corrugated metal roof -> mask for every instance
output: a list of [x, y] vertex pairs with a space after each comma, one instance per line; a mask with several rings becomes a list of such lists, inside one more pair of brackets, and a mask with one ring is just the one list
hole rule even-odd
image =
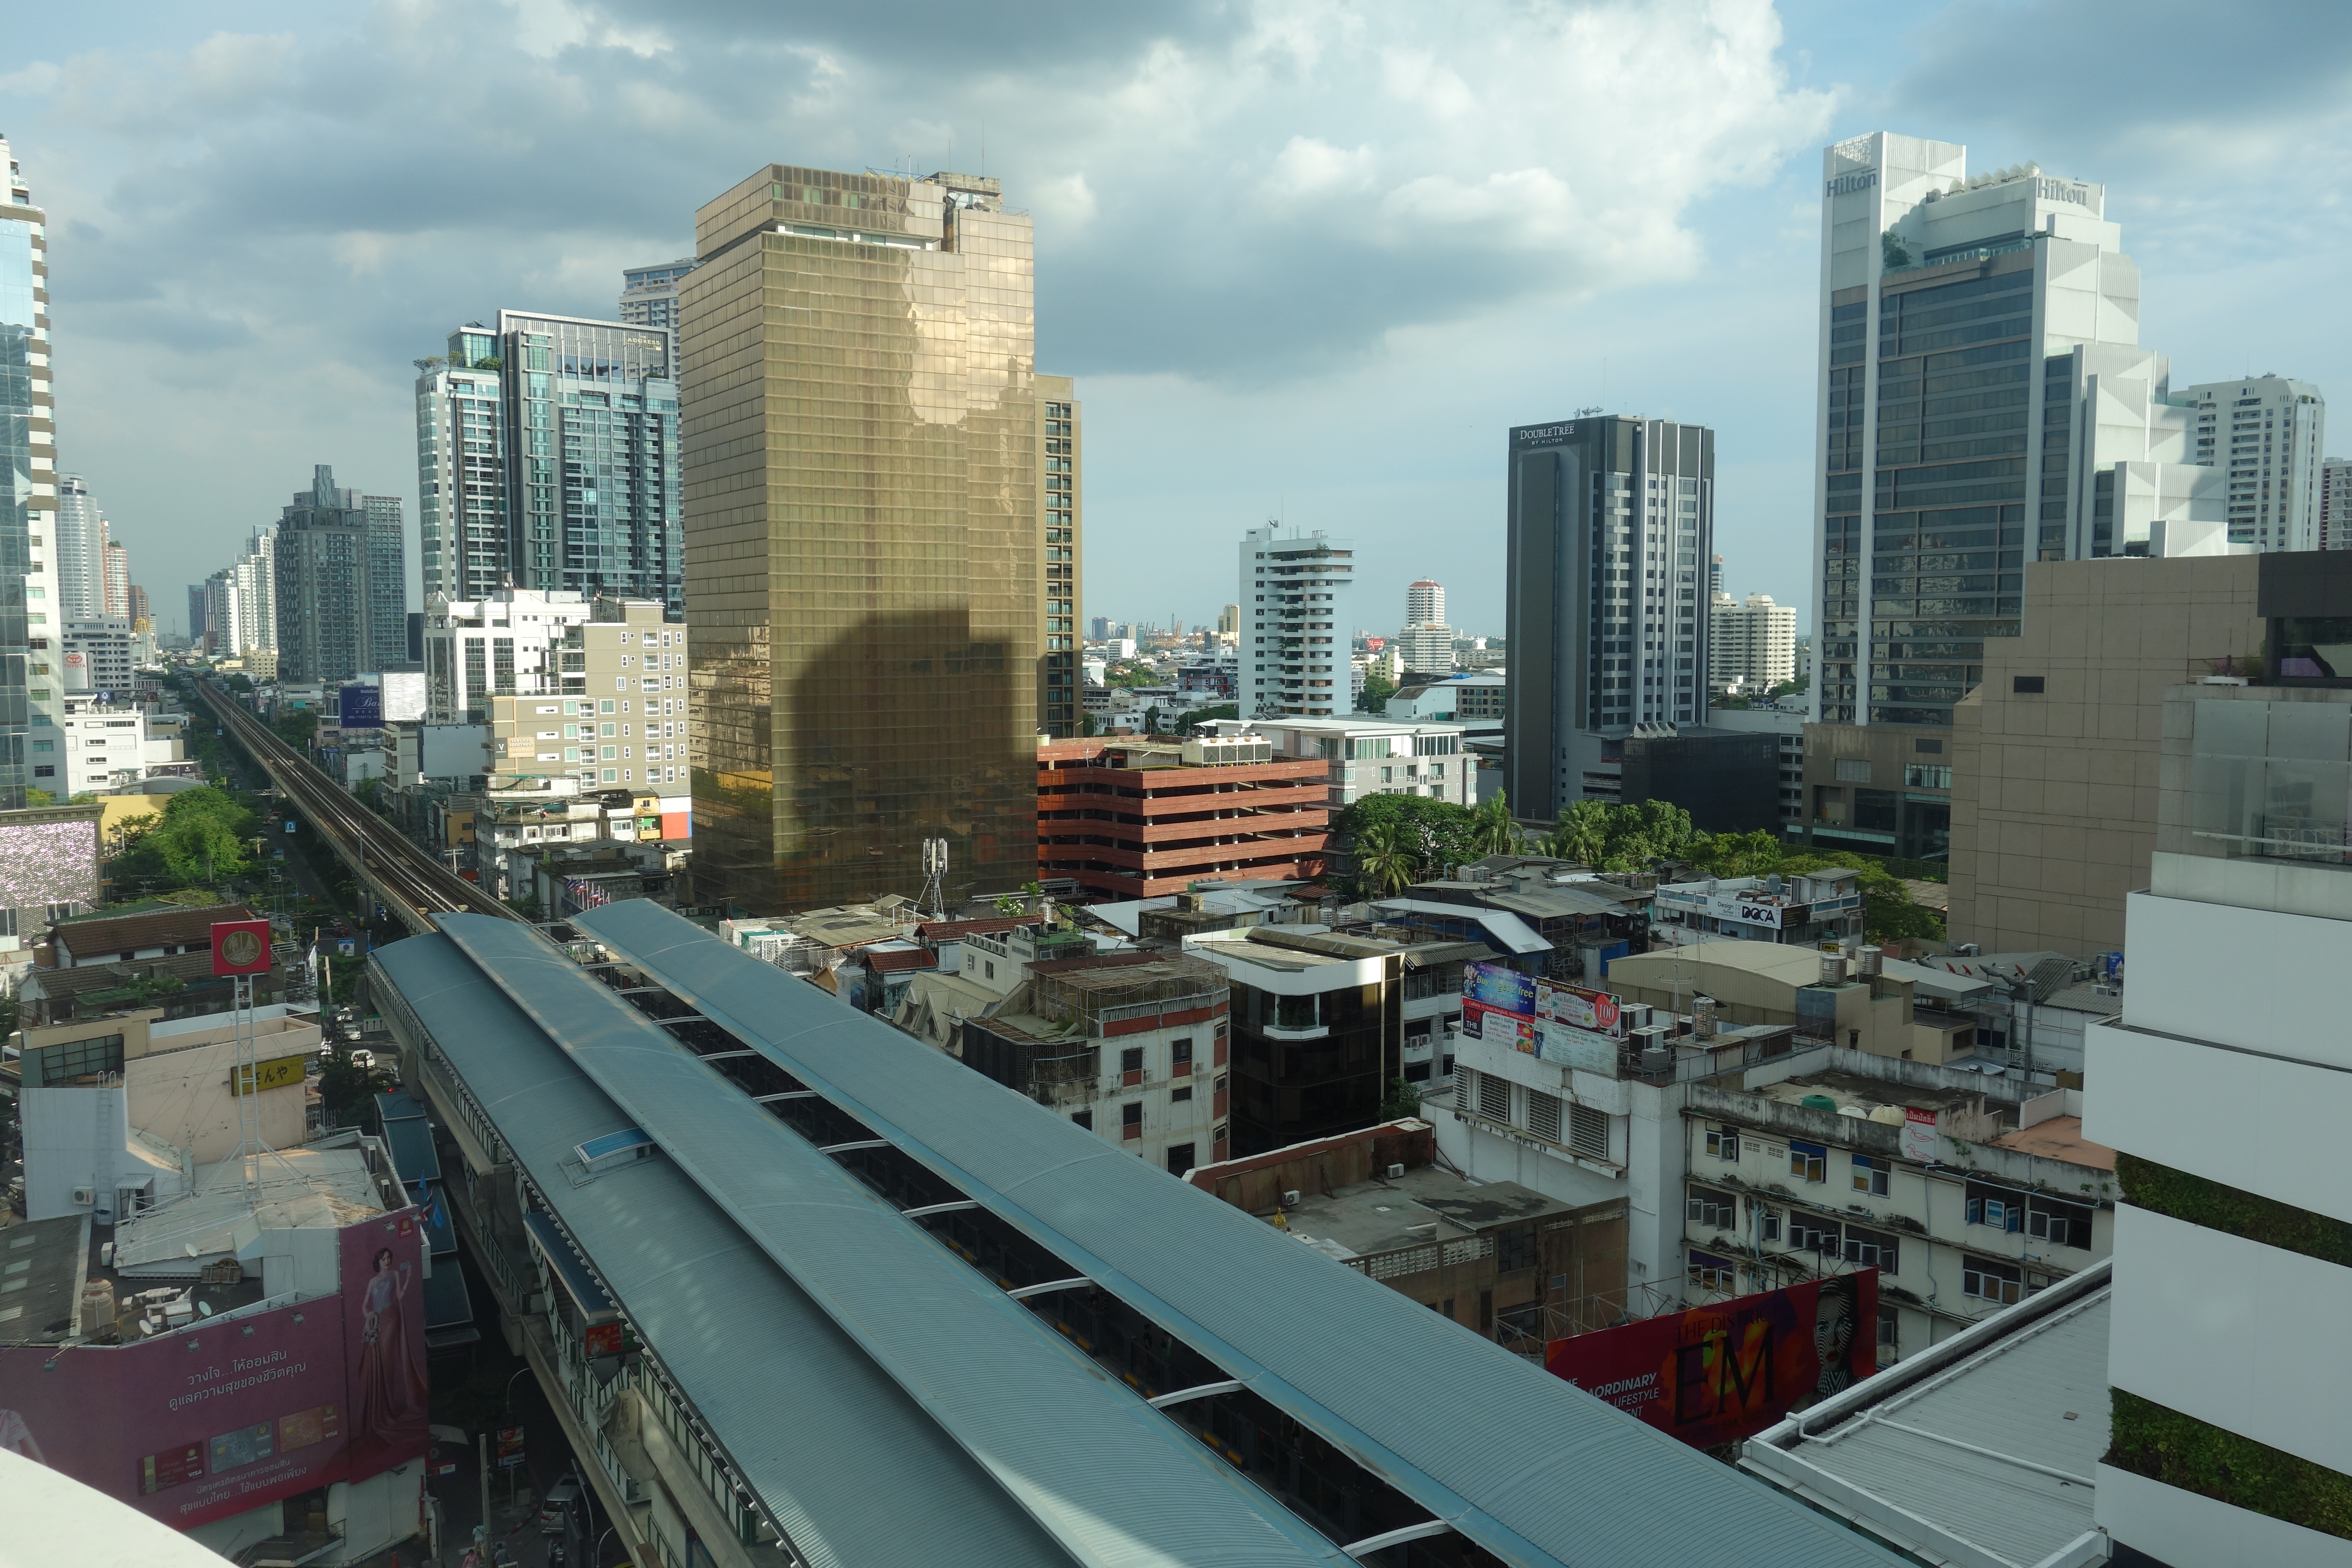
[[1878, 1531], [1937, 1561], [1955, 1560], [1969, 1547], [2019, 1568], [2042, 1563], [2092, 1530], [2096, 1467], [2110, 1440], [2107, 1359], [2112, 1290], [2103, 1266], [2059, 1289], [2070, 1299], [2032, 1300], [1969, 1329], [1907, 1371], [1903, 1363], [1802, 1418], [1792, 1419], [1747, 1445], [1742, 1462], [1832, 1509], [1864, 1520]]
[[[490, 917], [448, 916], [442, 930], [614, 1103], [624, 1121], [651, 1135], [675, 1164], [887, 1373], [920, 1395], [929, 1416], [1080, 1563], [1112, 1564], [1344, 1563], [1335, 1547], [1238, 1474], [842, 1167], [747, 1097], [530, 928]], [[781, 971], [761, 963], [821, 1005], [833, 1005]], [[910, 1048], [950, 1061], [887, 1026], [877, 1026]]]
[[1512, 953], [1523, 955], [1551, 951], [1551, 943], [1538, 934], [1517, 914], [1505, 910], [1472, 905], [1455, 905], [1429, 900], [1404, 898], [1374, 901], [1374, 910], [1433, 916], [1480, 927]]
[[670, 912], [643, 902], [591, 911], [577, 925], [910, 1154], [1506, 1561], [1608, 1568], [1714, 1563], [1831, 1568], [1895, 1561], [1877, 1545], [1609, 1407], [1400, 1294], [1295, 1242], [875, 1019], [846, 1013], [789, 976], [717, 942]]
[[1006, 1567], [1067, 1561], [1045, 1533], [925, 1413], [919, 1400], [886, 1375], [672, 1163], [654, 1158], [579, 1187], [560, 1168], [574, 1145], [629, 1120], [443, 935], [412, 936], [374, 955], [572, 1236], [587, 1249], [643, 1338], [765, 1505], [813, 1563], [846, 1568], [886, 1563], [971, 1562]]

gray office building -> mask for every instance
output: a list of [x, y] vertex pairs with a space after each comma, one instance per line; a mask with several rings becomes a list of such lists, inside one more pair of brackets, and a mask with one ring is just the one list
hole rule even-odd
[[297, 493], [283, 511], [275, 541], [275, 584], [279, 679], [298, 683], [341, 681], [377, 667], [373, 620], [377, 596], [372, 581], [376, 555], [373, 520], [359, 491], [335, 487], [331, 466], [318, 465], [310, 490]]
[[1587, 415], [1571, 420], [1512, 428], [1507, 451], [1507, 619], [1512, 673], [1507, 698], [1506, 784], [1514, 815], [1549, 819], [1580, 797], [1614, 798], [1622, 770], [1623, 739], [1640, 727], [1701, 725], [1706, 717], [1708, 624], [1701, 574], [1711, 554], [1715, 440], [1708, 427], [1623, 416]]
[[[35, 717], [27, 678], [37, 647], [28, 640], [27, 590], [54, 581], [35, 574], [36, 542], [52, 521], [57, 505], [50, 371], [45, 213], [35, 205], [5, 141], [0, 139], [0, 162], [5, 162], [8, 181], [0, 193], [0, 809], [22, 808], [26, 804], [28, 730]], [[46, 633], [37, 647], [47, 650]], [[43, 695], [54, 697], [54, 684]]]

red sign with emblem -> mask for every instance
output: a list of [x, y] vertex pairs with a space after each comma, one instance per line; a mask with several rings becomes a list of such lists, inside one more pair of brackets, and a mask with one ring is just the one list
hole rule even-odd
[[268, 920], [216, 922], [211, 926], [212, 946], [212, 972], [216, 977], [266, 973], [271, 966], [271, 929]]

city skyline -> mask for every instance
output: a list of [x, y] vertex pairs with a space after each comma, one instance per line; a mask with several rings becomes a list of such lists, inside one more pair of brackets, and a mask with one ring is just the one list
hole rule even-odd
[[[1812, 630], [1802, 302], [1814, 289], [1815, 149], [1876, 123], [1968, 142], [1982, 163], [2035, 161], [2111, 188], [2148, 283], [2141, 337], [2171, 355], [2177, 384], [2271, 371], [2326, 387], [2352, 354], [2341, 311], [2294, 319], [2259, 305], [2289, 257], [2323, 252], [2347, 218], [2328, 204], [2285, 199], [2297, 174], [2264, 153], [2284, 135], [2321, 151], [2347, 130], [2320, 95], [2347, 46], [2343, 18], [2315, 11], [2284, 50], [2285, 15], [2197, 50], [2130, 30], [2137, 94], [1977, 93], [1970, 69], [2093, 26], [2068, 6], [2022, 5], [1980, 21], [1955, 7], [1913, 6], [1866, 43], [1830, 5], [1735, 7], [1709, 28], [1668, 16], [1608, 18], [1613, 40], [1689, 79], [1615, 132], [1580, 122], [1526, 136], [1537, 95], [1497, 51], [1375, 14], [1360, 39], [1314, 37], [1319, 65], [1272, 108], [1238, 106], [1215, 84], [1222, 70], [1263, 82], [1284, 57], [1268, 26], [1122, 17], [1056, 45], [1025, 69], [1090, 71], [1092, 88], [1017, 107], [896, 77], [857, 20], [805, 23], [853, 89], [725, 128], [632, 120], [619, 139], [638, 191], [714, 189], [749, 162], [784, 155], [845, 168], [976, 153], [985, 107], [992, 165], [1039, 194], [1048, 358], [1091, 389], [1097, 604], [1165, 598], [1170, 585], [1213, 613], [1221, 571], [1157, 542], [1171, 528], [1237, 532], [1268, 513], [1365, 540], [1367, 599], [1382, 603], [1428, 567], [1430, 521], [1455, 539], [1454, 620], [1500, 626], [1503, 508], [1491, 454], [1501, 431], [1560, 407], [1596, 405], [1703, 423], [1723, 433], [1721, 541], [1735, 593], [1769, 592]], [[199, 583], [275, 503], [283, 473], [325, 459], [372, 490], [414, 468], [410, 357], [504, 300], [609, 319], [624, 271], [686, 252], [689, 199], [593, 203], [560, 153], [564, 126], [530, 130], [496, 159], [451, 158], [430, 183], [365, 162], [366, 206], [272, 202], [268, 242], [213, 226], [310, 179], [308, 159], [350, 153], [374, 113], [409, 115], [446, 72], [391, 58], [424, 23], [348, 11], [240, 35], [158, 13], [137, 71], [150, 108], [139, 121], [89, 90], [108, 59], [68, 11], [36, 16], [14, 76], [9, 133], [53, 214], [62, 467], [88, 476], [151, 584]], [[530, 101], [573, 79], [611, 86], [728, 68], [709, 37], [600, 11], [499, 17], [468, 56], [511, 64]], [[1239, 154], [1251, 189], [1220, 265], [1182, 244], [1140, 264], [1184, 274], [1152, 331], [1127, 331], [1110, 319], [1161, 172]], [[1202, 128], [1168, 150], [1144, 145], [1108, 108], [1164, 44]], [[1475, 259], [1420, 236], [1417, 201], [1506, 213], [1512, 226]], [[1316, 313], [1287, 309], [1328, 213], [1362, 215], [1330, 243], [1339, 295]], [[1623, 217], [1613, 251], [1538, 243], [1579, 202]], [[371, 85], [341, 104], [289, 110], [266, 83], [353, 71]], [[199, 121], [175, 197], [153, 208], [134, 171]], [[1675, 155], [1639, 175], [1581, 171], [1666, 132]], [[1367, 115], [1378, 110], [1430, 132], [1427, 153], [1402, 152]], [[1449, 92], [1493, 110], [1475, 133], [1444, 110]], [[233, 105], [204, 85], [223, 61], [249, 87]], [[541, 190], [512, 201], [518, 163], [548, 169]], [[1555, 63], [1558, 38], [1513, 35], [1487, 29]], [[458, 121], [425, 114], [416, 134], [436, 144]], [[1218, 449], [1213, 466], [1167, 462], [1183, 448]], [[316, 118], [315, 134], [284, 134], [294, 112]]]

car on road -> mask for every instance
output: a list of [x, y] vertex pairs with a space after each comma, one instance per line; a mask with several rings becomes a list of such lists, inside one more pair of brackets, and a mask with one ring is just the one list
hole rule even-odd
[[552, 1536], [564, 1534], [573, 1522], [572, 1516], [580, 1506], [583, 1489], [576, 1474], [568, 1472], [551, 1486], [542, 1499], [540, 1521], [541, 1534]]

